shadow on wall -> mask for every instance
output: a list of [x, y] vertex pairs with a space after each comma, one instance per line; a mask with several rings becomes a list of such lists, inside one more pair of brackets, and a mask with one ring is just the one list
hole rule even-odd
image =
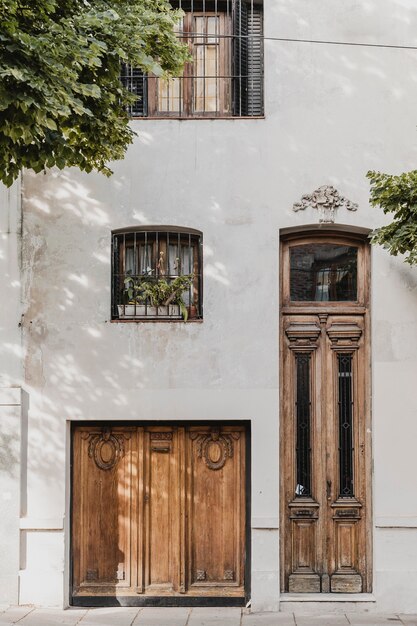
[[[97, 174], [85, 175], [72, 170], [36, 175], [25, 172], [23, 236], [23, 341], [25, 349], [25, 382], [31, 397], [30, 422], [26, 435], [29, 443], [28, 470], [52, 493], [62, 495], [66, 419], [104, 419], [123, 415], [130, 418], [138, 412], [131, 395], [136, 392], [139, 403], [141, 390], [157, 389], [276, 387], [278, 359], [275, 346], [259, 360], [259, 351], [274, 342], [278, 300], [277, 269], [278, 227], [302, 224], [307, 216], [292, 213], [292, 203], [321, 184], [334, 184], [364, 208], [369, 194], [365, 173], [370, 168], [389, 170], [407, 169], [417, 155], [415, 141], [404, 158], [404, 150], [417, 123], [412, 89], [417, 90], [414, 52], [381, 49], [267, 41], [266, 56], [266, 120], [133, 122], [140, 134], [122, 162], [114, 165], [115, 175], [109, 180]], [[204, 231], [204, 290], [205, 320], [203, 325], [161, 324], [156, 334], [153, 324], [110, 325], [110, 233], [113, 228], [144, 224], [176, 224]], [[278, 25], [281, 12], [292, 11], [295, 23], [303, 18], [296, 14], [297, 2], [279, 2], [267, 11]], [[358, 212], [353, 219], [372, 227], [383, 219], [377, 210], [368, 215]], [[397, 1], [398, 11], [391, 19], [402, 22], [404, 2]], [[362, 3], [363, 9], [373, 11], [377, 20], [377, 3]], [[6, 344], [2, 352], [17, 350], [21, 347]], [[411, 293], [407, 295], [414, 307], [416, 298]], [[399, 120], [391, 128], [386, 120]]]

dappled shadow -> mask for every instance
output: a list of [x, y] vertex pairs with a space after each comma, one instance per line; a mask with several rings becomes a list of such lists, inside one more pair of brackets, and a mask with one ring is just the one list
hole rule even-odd
[[[322, 184], [331, 184], [360, 207], [356, 213], [339, 209], [336, 222], [372, 228], [384, 221], [380, 211], [368, 207], [369, 187], [364, 173], [372, 168], [395, 172], [416, 167], [417, 147], [415, 139], [417, 82], [415, 51], [266, 40], [265, 47], [266, 81], [266, 120], [132, 121], [138, 137], [111, 178], [69, 170], [36, 175], [25, 172], [23, 235], [23, 307], [24, 385], [30, 397], [27, 429], [27, 498], [22, 509], [37, 518], [59, 517], [65, 511], [69, 453], [67, 420], [119, 420], [220, 418], [219, 399], [208, 405], [203, 393], [232, 390], [222, 418], [267, 418], [269, 410], [245, 403], [245, 391], [276, 390], [278, 383], [278, 253], [280, 228], [319, 222], [313, 208], [293, 213], [293, 203]], [[118, 324], [110, 321], [112, 229], [145, 224], [169, 224], [202, 230], [204, 237], [204, 323]], [[327, 3], [318, 16], [313, 2], [266, 2], [266, 37], [322, 39], [347, 39], [397, 42], [402, 27], [414, 44], [416, 36], [411, 26], [417, 10], [398, 0], [386, 20], [391, 32], [379, 31], [380, 2], [356, 3], [353, 10]], [[386, 275], [373, 289], [377, 303], [382, 291], [400, 282], [407, 290], [407, 305], [416, 305], [417, 292], [413, 273], [398, 260], [393, 260]], [[22, 354], [15, 341], [5, 341], [1, 349], [4, 356]], [[356, 36], [348, 24], [359, 24]], [[340, 18], [336, 27], [334, 10]], [[5, 439], [4, 450], [12, 444]]]
[[[33, 429], [31, 444], [48, 453], [29, 457], [37, 472], [43, 465], [46, 482], [55, 480], [50, 459], [63, 458], [63, 422], [67, 419], [130, 419], [142, 415], [151, 390], [276, 387], [277, 369], [276, 321], [278, 313], [278, 228], [318, 221], [313, 209], [294, 214], [292, 203], [321, 184], [332, 184], [361, 207], [357, 213], [338, 212], [337, 221], [374, 228], [383, 220], [377, 209], [368, 210], [368, 185], [364, 174], [369, 167], [397, 171], [414, 165], [417, 147], [409, 138], [416, 124], [414, 102], [406, 90], [417, 89], [417, 77], [410, 53], [399, 50], [325, 45], [267, 40], [265, 48], [266, 78], [266, 120], [134, 121], [133, 126], [139, 135], [122, 162], [114, 164], [115, 174], [109, 180], [97, 174], [85, 175], [72, 170], [25, 176], [23, 265], [25, 371], [37, 427]], [[174, 224], [204, 231], [204, 324], [115, 324], [110, 322], [110, 230], [137, 224]], [[266, 6], [266, 37], [282, 36], [297, 37], [323, 38], [330, 16], [322, 23], [313, 20], [311, 6], [304, 14], [295, 2]], [[346, 18], [345, 27], [339, 25], [331, 39], [375, 42], [398, 35], [397, 30], [352, 33], [348, 23], [357, 24], [359, 14], [370, 25], [380, 9], [370, 1], [350, 11], [338, 8]], [[404, 22], [403, 4], [398, 2], [398, 10], [389, 19]], [[259, 360], [259, 345], [269, 346]], [[398, 118], [401, 110], [401, 121], [391, 127], [390, 120]], [[398, 264], [399, 272], [409, 272]]]

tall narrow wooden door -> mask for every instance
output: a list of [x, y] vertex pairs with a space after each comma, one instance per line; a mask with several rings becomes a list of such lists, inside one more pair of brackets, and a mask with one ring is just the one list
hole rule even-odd
[[106, 426], [82, 426], [74, 429], [73, 438], [72, 534], [73, 600], [75, 604], [88, 604], [89, 599], [129, 598], [128, 603], [145, 604], [147, 598], [181, 596], [232, 598], [245, 600], [245, 428], [238, 426], [145, 426]]
[[368, 316], [368, 247], [361, 239], [347, 239], [340, 236], [318, 235], [302, 240], [289, 238], [282, 245], [281, 375], [281, 568], [282, 592], [305, 592], [362, 593], [371, 590], [370, 493], [370, 458]]

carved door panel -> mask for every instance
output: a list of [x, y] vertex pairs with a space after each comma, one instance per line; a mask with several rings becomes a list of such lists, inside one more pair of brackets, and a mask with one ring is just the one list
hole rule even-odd
[[245, 468], [245, 436], [243, 430], [235, 427], [224, 427], [220, 430], [196, 427], [189, 430], [187, 440], [187, 454], [189, 461], [189, 471], [186, 489], [189, 531], [188, 536], [188, 578], [191, 590], [196, 594], [205, 593], [213, 595], [240, 595], [244, 594], [245, 494], [244, 484]]
[[[291, 269], [300, 268], [298, 276], [285, 283], [285, 271], [289, 276], [291, 245], [284, 246], [281, 331], [281, 590], [292, 593], [358, 593], [371, 591], [371, 557], [369, 496], [370, 484], [370, 458], [368, 338], [366, 296], [364, 285], [365, 248], [358, 246], [356, 270], [359, 274], [346, 279], [347, 272], [340, 269], [337, 246], [327, 242], [322, 251], [317, 236], [312, 243], [297, 244]], [[338, 243], [349, 262], [349, 272], [352, 267], [352, 249]], [[339, 300], [342, 280], [352, 302]], [[315, 273], [309, 271], [308, 263], [312, 266]]]
[[73, 493], [78, 495], [73, 500], [72, 508], [73, 530], [72, 552], [73, 556], [73, 584], [75, 589], [85, 595], [115, 595], [132, 591], [137, 587], [136, 555], [137, 547], [137, 509], [138, 505], [137, 478], [138, 436], [136, 428], [112, 428], [81, 427], [74, 431], [73, 448]]
[[283, 406], [284, 420], [282, 435], [283, 439], [284, 473], [282, 506], [285, 513], [283, 521], [284, 533], [286, 590], [292, 592], [363, 592], [367, 585], [366, 496], [364, 479], [366, 475], [365, 448], [366, 435], [362, 417], [365, 413], [363, 327], [363, 317], [321, 316], [321, 321], [318, 316], [288, 316], [284, 323], [285, 343], [283, 349], [283, 375], [287, 385]]
[[142, 504], [140, 531], [139, 587], [140, 592], [150, 595], [163, 595], [184, 589], [180, 574], [180, 526], [181, 522], [180, 511], [181, 481], [179, 461], [179, 448], [183, 435], [183, 429], [160, 427], [150, 427], [142, 430], [143, 454], [143, 464], [138, 473], [144, 478], [139, 483], [140, 496], [139, 500]]
[[241, 427], [123, 426], [82, 426], [74, 429], [73, 439], [72, 534], [73, 598], [78, 604], [91, 597], [135, 596], [138, 604], [146, 603], [146, 597], [161, 597], [174, 595], [240, 597], [244, 600], [245, 528], [245, 430]]

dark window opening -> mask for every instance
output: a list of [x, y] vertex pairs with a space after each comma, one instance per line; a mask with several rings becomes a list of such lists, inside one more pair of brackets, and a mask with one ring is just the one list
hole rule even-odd
[[295, 496], [311, 496], [311, 409], [310, 386], [310, 363], [311, 359], [310, 354], [299, 353], [295, 355], [296, 361], [296, 470], [296, 482]]
[[327, 243], [314, 243], [297, 246], [291, 246], [290, 251], [290, 301], [357, 301], [357, 269], [358, 247]]
[[130, 114], [134, 117], [246, 117], [263, 116], [263, 0], [190, 0], [171, 1], [172, 7], [184, 10], [184, 17], [177, 27], [178, 38], [188, 45], [193, 60], [185, 65], [183, 75], [168, 80], [145, 74], [124, 62], [121, 67], [121, 81], [127, 89], [139, 97], [130, 108]]
[[112, 234], [112, 318], [121, 320], [138, 319], [171, 321], [176, 320], [202, 319], [202, 235], [196, 231], [188, 231], [164, 228], [160, 230], [138, 230], [118, 231]]
[[352, 354], [338, 354], [338, 387], [339, 395], [338, 399], [339, 415], [339, 458], [340, 480], [340, 497], [354, 497], [353, 458], [353, 411], [352, 366]]

